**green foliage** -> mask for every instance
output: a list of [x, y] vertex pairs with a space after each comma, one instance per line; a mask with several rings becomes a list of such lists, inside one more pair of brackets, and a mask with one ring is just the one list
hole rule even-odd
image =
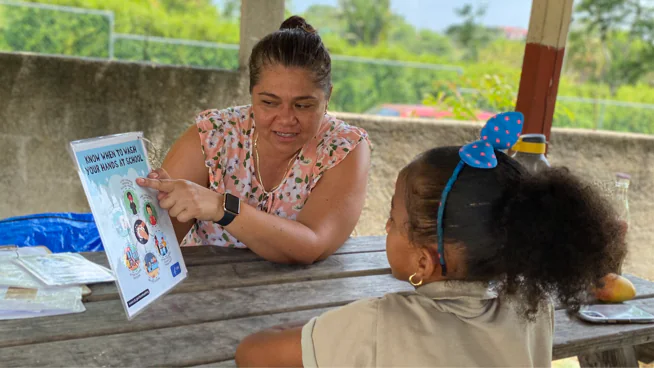
[[458, 77], [458, 72], [371, 64], [358, 62], [334, 61], [332, 67], [333, 73], [334, 93], [330, 102], [330, 108], [336, 111], [363, 112], [377, 105], [384, 103], [401, 103], [414, 104], [419, 103], [431, 89], [434, 80], [454, 80]]
[[615, 96], [620, 86], [635, 84], [654, 69], [654, 7], [647, 0], [582, 0], [576, 7], [576, 21], [569, 37], [570, 41], [568, 49], [571, 55], [568, 59], [570, 68], [583, 81], [598, 83], [604, 82], [608, 84], [611, 95]]
[[108, 17], [101, 15], [86, 15], [58, 12], [26, 7], [4, 6], [0, 5], [0, 51], [23, 51], [91, 57], [108, 57], [110, 23]]
[[238, 49], [210, 48], [200, 46], [173, 44], [149, 41], [143, 41], [127, 39], [118, 39], [115, 43], [115, 57], [118, 59], [134, 61], [146, 61], [159, 64], [178, 65], [188, 65], [200, 67], [209, 67], [234, 70], [238, 68]]
[[476, 114], [479, 109], [492, 112], [510, 111], [515, 109], [516, 93], [515, 87], [504, 81], [497, 75], [486, 75], [479, 79], [462, 78], [455, 82], [447, 82], [439, 81], [435, 83], [435, 88], [437, 92], [428, 94], [423, 103], [426, 105], [434, 105], [445, 110], [451, 110], [455, 119], [464, 120], [476, 120]]
[[[497, 75], [485, 75], [480, 78], [461, 78], [454, 82], [444, 82], [440, 81], [435, 83], [435, 92], [428, 94], [423, 103], [427, 105], [433, 105], [452, 112], [455, 119], [464, 120], [476, 120], [476, 114], [480, 110], [496, 113], [515, 110], [517, 95], [516, 85], [509, 82]], [[570, 109], [558, 106], [555, 112], [555, 120], [563, 119], [574, 120], [574, 114]]]
[[[601, 102], [611, 94], [607, 85], [579, 85], [562, 78], [552, 126], [560, 127], [609, 130], [616, 131], [654, 134], [654, 107], [650, 105], [641, 105], [611, 101]], [[514, 110], [517, 92], [517, 84], [513, 84], [496, 75], [487, 75], [480, 78], [463, 78], [454, 82], [436, 82], [432, 90], [422, 102], [427, 105], [436, 106], [452, 112], [455, 119], [464, 120], [476, 120], [475, 114], [480, 110], [495, 112]], [[654, 89], [643, 86], [625, 86], [618, 90], [617, 97], [647, 103], [654, 101]], [[577, 96], [576, 99], [565, 96]]]
[[374, 1], [364, 0], [339, 0], [340, 10], [340, 14], [345, 22], [346, 32], [346, 39], [352, 44], [356, 44], [361, 43], [369, 45], [375, 45], [386, 38], [386, 34], [388, 30], [388, 26], [391, 20], [390, 0], [378, 0]]
[[476, 9], [470, 4], [466, 4], [456, 10], [457, 15], [463, 19], [462, 24], [450, 26], [445, 33], [465, 50], [464, 56], [464, 60], [468, 60], [475, 61], [479, 60], [479, 50], [491, 41], [496, 34], [486, 27], [480, 25], [479, 18], [483, 17], [487, 9], [484, 4]]
[[[239, 43], [239, 27], [238, 22], [221, 16], [219, 10], [212, 4], [211, 0], [73, 0], [27, 0], [33, 2], [100, 10], [107, 10], [113, 12], [115, 17], [115, 33], [121, 33], [217, 42], [224, 43]], [[63, 17], [64, 12], [52, 12], [54, 17]], [[36, 21], [33, 26], [43, 25]], [[48, 31], [48, 27], [41, 27]]]
[[[339, 0], [339, 6], [314, 5], [303, 15], [318, 30], [334, 58], [333, 67], [334, 93], [329, 107], [334, 110], [361, 112], [384, 103], [400, 103], [417, 104], [425, 101], [454, 111], [456, 118], [471, 119], [477, 110], [500, 111], [513, 108], [519, 82], [525, 43], [501, 38], [498, 33], [478, 24], [485, 9], [466, 5], [459, 9], [460, 24], [450, 27], [446, 35], [428, 30], [418, 30], [400, 16], [390, 11], [389, 0], [374, 2], [367, 0]], [[588, 100], [558, 99], [554, 126], [654, 133], [654, 110], [640, 106], [597, 104], [594, 99], [608, 99], [649, 104], [654, 103], [654, 11], [645, 0], [580, 0], [576, 9], [564, 65], [565, 74], [560, 80], [559, 95], [580, 97]], [[114, 32], [147, 36], [146, 41], [117, 37], [113, 53], [117, 59], [183, 65], [237, 69], [239, 53], [235, 49], [160, 42], [147, 37], [158, 37], [238, 44], [240, 0], [221, 0], [217, 8], [212, 0], [26, 0], [32, 2], [111, 11], [115, 16]], [[108, 57], [110, 26], [108, 17], [0, 5], [0, 51], [28, 51], [94, 57]], [[429, 68], [381, 65], [377, 63], [342, 61], [335, 55], [342, 55], [460, 67], [461, 71]]]

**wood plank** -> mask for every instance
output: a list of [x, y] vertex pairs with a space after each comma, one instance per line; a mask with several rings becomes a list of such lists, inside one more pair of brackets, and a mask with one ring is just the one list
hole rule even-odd
[[[575, 316], [570, 316], [565, 310], [557, 310], [555, 313], [554, 360], [612, 349], [617, 349], [629, 346], [638, 345], [654, 341], [654, 324], [609, 324], [605, 325], [593, 324], [582, 321]], [[650, 313], [654, 313], [654, 298], [639, 300], [627, 302], [637, 305]]]
[[654, 342], [651, 343], [643, 344], [635, 347], [636, 356], [638, 360], [646, 364], [654, 363]]
[[[328, 309], [313, 309], [293, 312], [195, 324], [179, 327], [158, 329], [139, 332], [11, 347], [0, 348], [0, 358], [5, 366], [142, 366], [147, 365], [186, 366], [199, 365], [227, 361], [233, 358], [236, 347], [242, 338], [253, 332], [279, 324], [306, 320], [323, 313]], [[576, 320], [571, 321], [561, 317], [567, 317], [565, 311], [556, 311], [557, 327], [567, 323], [568, 327], [565, 331], [558, 327], [555, 333], [553, 359], [559, 359], [595, 349], [620, 348], [651, 339], [654, 334], [654, 325], [620, 325], [602, 326], [586, 324]], [[637, 302], [650, 309], [654, 308], [654, 298]], [[576, 343], [570, 343], [572, 334]], [[585, 343], [578, 343], [585, 339]]]
[[132, 333], [53, 342], [4, 348], [0, 348], [0, 359], [3, 367], [21, 367], [82, 366], [86, 367], [127, 366], [170, 366], [174, 367], [199, 365], [233, 359], [236, 347], [245, 336], [260, 330], [281, 324], [299, 321], [306, 321], [325, 312], [326, 308], [309, 310], [206, 323]]
[[199, 365], [191, 367], [189, 368], [236, 368], [237, 366], [235, 362], [235, 360], [227, 360], [229, 361], [224, 361], [212, 363], [202, 364], [204, 365]]
[[[228, 264], [242, 262], [264, 261], [263, 259], [248, 249], [237, 249], [214, 246], [195, 246], [191, 247], [182, 247], [182, 253], [187, 267], [191, 267], [200, 265], [219, 264]], [[339, 255], [370, 252], [385, 252], [385, 236], [363, 236], [351, 238], [340, 248], [333, 255]], [[103, 266], [108, 267], [108, 262], [104, 252], [85, 252], [81, 254], [89, 260]]]
[[[358, 255], [345, 258], [344, 256], [333, 256], [329, 259], [312, 266], [296, 266], [276, 265], [266, 262], [258, 262], [243, 264], [239, 267], [223, 266], [204, 266], [189, 268], [189, 278], [171, 292], [173, 293], [182, 293], [223, 288], [247, 286], [262, 284], [279, 283], [296, 281], [290, 271], [302, 280], [333, 278], [390, 273], [390, 267], [387, 263], [384, 252], [367, 257]], [[117, 289], [113, 283], [90, 285], [92, 291], [91, 295], [85, 296], [84, 301], [89, 302], [118, 299]], [[642, 299], [654, 297], [654, 283], [631, 275], [624, 275], [633, 282], [636, 287], [637, 293], [636, 299]], [[239, 277], [248, 271], [246, 279]], [[310, 277], [312, 273], [316, 273], [314, 277]], [[313, 267], [320, 268], [313, 271]], [[562, 308], [557, 306], [557, 310]]]
[[[184, 366], [205, 364], [233, 359], [235, 348], [240, 340], [250, 333], [282, 323], [305, 320], [322, 313], [327, 309], [311, 310], [293, 312], [195, 324], [171, 328], [163, 328], [133, 333], [125, 333], [106, 336], [10, 347], [0, 349], [0, 359], [8, 366], [116, 366], [149, 365]], [[607, 348], [619, 348], [650, 341], [654, 335], [654, 325], [591, 325], [568, 317], [565, 311], [556, 311], [556, 326], [553, 358], [558, 359]], [[649, 311], [654, 311], [654, 299], [633, 301]], [[178, 305], [178, 312], [184, 312], [183, 305]], [[215, 308], [203, 308], [207, 311]]]
[[351, 278], [280, 284], [180, 294], [167, 295], [132, 321], [127, 320], [122, 306], [119, 300], [106, 301], [86, 304], [86, 313], [32, 319], [27, 324], [25, 320], [0, 321], [0, 347], [6, 347], [123, 333], [135, 332], [266, 314], [271, 314], [301, 310], [339, 306], [364, 298], [381, 296], [387, 293], [414, 290], [409, 284], [395, 279], [390, 275]]
[[[373, 275], [390, 274], [390, 269], [385, 252], [373, 252], [331, 256], [325, 260], [309, 266], [275, 264], [268, 262], [248, 262], [231, 264], [209, 265], [190, 267], [187, 279], [170, 292], [175, 293], [185, 293], [239, 287], [328, 279]], [[117, 290], [114, 283], [91, 284], [92, 294], [84, 299], [87, 302], [118, 299]]]
[[636, 276], [628, 274], [624, 274], [623, 276], [631, 281], [636, 289], [636, 295], [635, 299], [643, 299], [650, 298], [654, 297], [654, 282], [649, 281]]
[[638, 368], [639, 364], [635, 354], [634, 347], [630, 346], [622, 347], [622, 348], [580, 355], [578, 358], [581, 368], [592, 367], [596, 368], [605, 367], [631, 367]]

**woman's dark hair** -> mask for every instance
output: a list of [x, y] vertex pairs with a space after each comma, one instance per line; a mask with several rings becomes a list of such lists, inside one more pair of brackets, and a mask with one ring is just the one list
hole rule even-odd
[[[466, 280], [493, 282], [500, 294], [514, 295], [525, 302], [519, 311], [528, 319], [534, 317], [541, 303], [551, 296], [567, 309], [575, 310], [587, 299], [589, 287], [598, 284], [600, 278], [610, 272], [615, 272], [626, 252], [623, 229], [612, 208], [590, 185], [583, 182], [564, 168], [553, 168], [531, 175], [520, 164], [500, 151], [495, 151], [499, 163], [495, 169], [476, 169], [465, 165], [448, 196], [443, 222], [446, 254], [450, 251], [461, 251]], [[460, 160], [457, 146], [429, 149], [406, 167], [401, 174], [406, 183], [405, 200], [408, 216], [408, 237], [415, 246], [427, 246], [437, 243], [437, 214], [443, 189]]]
[[282, 65], [286, 67], [297, 67], [312, 71], [314, 77], [314, 81], [325, 93], [329, 97], [331, 85], [331, 58], [328, 52], [316, 30], [301, 17], [292, 15], [281, 24], [280, 29], [262, 38], [253, 48], [249, 61], [250, 85], [250, 93], [260, 79], [262, 69], [267, 65]]

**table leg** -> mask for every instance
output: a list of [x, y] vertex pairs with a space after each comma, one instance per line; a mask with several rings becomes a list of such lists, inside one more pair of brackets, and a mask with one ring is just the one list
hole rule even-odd
[[634, 347], [630, 347], [621, 348], [608, 350], [580, 355], [578, 357], [581, 368], [590, 367], [639, 367], [638, 360], [637, 360]]

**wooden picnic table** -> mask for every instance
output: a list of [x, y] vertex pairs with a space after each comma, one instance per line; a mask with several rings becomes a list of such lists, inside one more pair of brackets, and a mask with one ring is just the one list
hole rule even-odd
[[[310, 266], [277, 265], [262, 260], [250, 251], [215, 247], [196, 247], [182, 248], [189, 273], [184, 282], [132, 321], [128, 321], [113, 283], [92, 285], [92, 293], [85, 299], [85, 313], [21, 320], [0, 321], [0, 366], [121, 366], [232, 366], [236, 346], [245, 336], [258, 330], [283, 323], [307, 320], [328, 310], [362, 298], [380, 296], [386, 293], [412, 290], [410, 284], [393, 279], [386, 258], [384, 237], [360, 237], [350, 239], [340, 250], [326, 260]], [[617, 358], [622, 365], [633, 365], [634, 346], [654, 341], [654, 325], [592, 325], [581, 321], [561, 310], [556, 310], [553, 359], [578, 356], [584, 365], [598, 366], [615, 364]], [[638, 289], [638, 297], [633, 302], [654, 313], [654, 283], [632, 276], [628, 276]], [[107, 266], [105, 253], [83, 253], [89, 260]]]

